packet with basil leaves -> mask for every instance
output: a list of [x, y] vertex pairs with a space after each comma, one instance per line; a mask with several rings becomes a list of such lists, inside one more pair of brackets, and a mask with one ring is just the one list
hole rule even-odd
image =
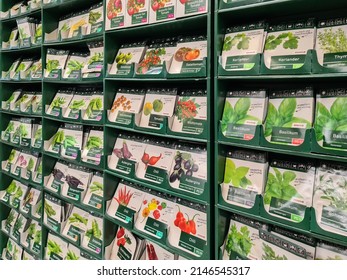
[[97, 209], [98, 210], [102, 210], [104, 207], [104, 188], [103, 177], [103, 173], [97, 172], [95, 173], [94, 173], [88, 185], [88, 187], [82, 203], [89, 206]]
[[237, 90], [235, 91], [231, 91], [227, 93], [221, 122], [221, 131], [224, 136], [228, 138], [234, 138], [248, 141], [253, 139], [255, 135], [256, 127], [262, 124], [265, 118], [267, 105], [267, 95], [265, 90]]
[[87, 43], [90, 53], [88, 57], [86, 58], [86, 62], [82, 70], [83, 78], [97, 78], [101, 76], [102, 74], [103, 67], [104, 61], [104, 42], [102, 41], [94, 41], [96, 42], [91, 42]]
[[71, 88], [66, 88], [64, 89], [59, 89], [55, 96], [54, 97], [50, 105], [46, 105], [46, 114], [55, 116], [59, 116], [65, 109], [67, 109], [72, 99], [75, 92], [75, 90]]
[[82, 70], [87, 62], [87, 58], [89, 55], [88, 53], [76, 52], [71, 52], [67, 60], [66, 66], [64, 70], [63, 77], [65, 79], [78, 79], [82, 78]]
[[264, 21], [260, 21], [260, 22], [242, 25], [243, 26], [235, 26], [227, 29], [224, 40], [220, 62], [224, 70], [229, 71], [248, 71], [254, 68], [260, 62], [259, 58], [259, 54], [261, 54], [263, 49], [263, 43], [266, 25]]
[[312, 162], [302, 160], [301, 162], [290, 160], [274, 159], [270, 165], [267, 181], [264, 194], [264, 205], [265, 209], [269, 214], [282, 219], [296, 223], [304, 221], [306, 208], [312, 207], [313, 192], [315, 175], [315, 168]]
[[46, 61], [46, 65], [44, 73], [44, 78], [56, 79], [61, 77], [62, 73], [65, 68], [67, 60], [69, 55], [69, 51], [67, 50], [58, 50], [50, 48], [48, 49], [47, 50]]
[[221, 186], [221, 191], [223, 199], [226, 203], [246, 208], [252, 208], [255, 204], [256, 196], [262, 194], [264, 190], [266, 182], [266, 177], [268, 168], [267, 157], [266, 153], [247, 150], [237, 149], [228, 152], [225, 164], [224, 180]]
[[55, 193], [61, 194], [60, 193], [61, 191], [65, 182], [65, 179], [69, 168], [68, 163], [67, 163], [63, 161], [57, 161], [51, 174], [45, 177], [45, 188], [46, 188]]
[[67, 124], [67, 122], [64, 126], [64, 139], [62, 144], [61, 147], [60, 153], [62, 157], [70, 159], [77, 159], [82, 148], [83, 136], [83, 127], [82, 125], [72, 124]]
[[319, 91], [316, 98], [316, 111], [314, 127], [317, 141], [319, 145], [325, 149], [343, 150], [347, 149], [346, 141], [347, 137], [347, 89], [342, 88], [338, 89], [324, 89]]
[[347, 248], [339, 245], [330, 243], [325, 241], [320, 241], [317, 245], [316, 249], [315, 260], [347, 260]]
[[267, 141], [278, 144], [294, 146], [299, 146], [304, 143], [306, 131], [312, 127], [314, 110], [314, 93], [312, 88], [309, 87], [305, 89], [283, 90], [276, 90], [270, 91], [269, 102], [265, 124], [265, 130], [264, 135]]
[[346, 209], [347, 201], [347, 165], [327, 162], [321, 162], [320, 166], [317, 168], [313, 199], [313, 207], [315, 212], [317, 225], [325, 231], [345, 236], [347, 236], [347, 226], [345, 222], [347, 219], [347, 207]]

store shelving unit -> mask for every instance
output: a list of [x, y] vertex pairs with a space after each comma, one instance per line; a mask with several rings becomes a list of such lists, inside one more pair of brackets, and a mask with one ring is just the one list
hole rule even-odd
[[[298, 1], [286, 0], [261, 2], [255, 1], [244, 1], [237, 4], [222, 5], [220, 1], [215, 1], [215, 10], [214, 27], [216, 37], [214, 58], [215, 74], [215, 113], [215, 177], [214, 186], [216, 202], [215, 220], [216, 224], [215, 253], [215, 259], [222, 259], [220, 247], [222, 246], [228, 231], [231, 213], [238, 214], [274, 226], [278, 226], [325, 241], [345, 246], [347, 245], [346, 240], [338, 235], [317, 233], [315, 230], [302, 228], [298, 225], [287, 223], [272, 217], [264, 217], [259, 210], [243, 208], [226, 204], [221, 196], [220, 185], [223, 181], [225, 164], [226, 152], [233, 149], [241, 148], [250, 150], [268, 152], [269, 158], [295, 156], [297, 161], [309, 159], [315, 162], [323, 160], [343, 163], [347, 162], [345, 154], [334, 154], [313, 152], [309, 143], [306, 151], [302, 151], [302, 148], [287, 148], [279, 145], [271, 147], [262, 145], [262, 126], [258, 127], [255, 138], [251, 141], [237, 141], [221, 137], [219, 120], [221, 120], [227, 91], [243, 89], [251, 90], [284, 88], [312, 86], [315, 90], [323, 87], [342, 87], [347, 73], [341, 73], [282, 75], [242, 75], [218, 76], [218, 61], [221, 51], [226, 28], [236, 25], [264, 20], [268, 22], [273, 23], [313, 17], [319, 19], [342, 16], [346, 11], [346, 6], [343, 2], [336, 0], [330, 2], [309, 0]], [[262, 209], [263, 205], [263, 198], [259, 195], [255, 203]], [[314, 135], [314, 131], [309, 131], [306, 137], [310, 140]], [[314, 214], [314, 209], [308, 209]]]

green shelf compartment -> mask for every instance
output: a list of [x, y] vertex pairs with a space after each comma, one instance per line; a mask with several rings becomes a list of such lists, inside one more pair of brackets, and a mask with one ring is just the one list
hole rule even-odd
[[[254, 65], [251, 69], [247, 70], [225, 70], [219, 61], [221, 58], [219, 55], [218, 60], [218, 75], [221, 76], [245, 76], [260, 75], [261, 57], [262, 57], [261, 54], [257, 54], [255, 55], [250, 55], [250, 63], [254, 63]], [[221, 52], [222, 51], [218, 52], [221, 53]]]
[[317, 74], [322, 74], [341, 73], [347, 73], [347, 67], [330, 67], [322, 66], [318, 61], [317, 53], [316, 50], [313, 50], [312, 55], [312, 73]]

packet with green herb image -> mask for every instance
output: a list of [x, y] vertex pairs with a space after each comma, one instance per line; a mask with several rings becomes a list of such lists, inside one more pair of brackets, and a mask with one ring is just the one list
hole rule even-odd
[[201, 195], [204, 193], [207, 186], [207, 153], [206, 146], [202, 146], [182, 144], [180, 143], [176, 145], [173, 157], [171, 157], [171, 162], [169, 174], [169, 183], [171, 187], [178, 190], [196, 195]]
[[270, 91], [269, 98], [269, 102], [267, 111], [267, 115], [264, 127], [264, 135], [267, 141], [273, 143], [292, 146], [299, 146], [303, 144], [305, 140], [306, 131], [312, 128], [314, 109], [314, 93], [312, 88], [307, 88], [305, 89], [281, 90], [276, 90]]
[[339, 69], [347, 67], [347, 29], [346, 18], [338, 18], [334, 19], [330, 19], [324, 20], [319, 21], [317, 26], [316, 43], [316, 47], [317, 57], [319, 65], [328, 69], [331, 68], [335, 68]]
[[2, 221], [1, 222], [1, 230], [10, 235], [13, 230], [13, 227], [16, 220], [19, 215], [19, 214], [15, 209], [11, 209], [6, 219]]
[[18, 46], [18, 36], [19, 32], [18, 31], [18, 27], [14, 27], [16, 28], [13, 28], [9, 36], [9, 37], [8, 41], [3, 41], [2, 44], [2, 48], [3, 50], [13, 48], [17, 48]]
[[225, 103], [221, 122], [220, 123], [220, 128], [222, 133], [225, 137], [239, 139], [249, 141], [253, 139], [258, 125], [262, 125], [265, 118], [267, 106], [267, 95], [265, 90], [237, 90], [233, 91], [229, 91], [226, 95]]
[[171, 74], [195, 74], [200, 72], [204, 65], [204, 60], [207, 56], [207, 40], [206, 36], [193, 36], [191, 37], [183, 37], [178, 40], [175, 52], [173, 58], [172, 62], [168, 71]]
[[263, 43], [266, 25], [262, 20], [260, 22], [231, 27], [227, 29], [225, 34], [223, 46], [220, 59], [220, 63], [224, 70], [229, 71], [248, 71], [253, 69], [256, 65], [260, 63], [259, 56], [262, 52], [263, 48]]
[[83, 10], [73, 14], [70, 20], [70, 29], [68, 34], [68, 38], [75, 38], [75, 39], [79, 37], [87, 34], [88, 21], [89, 17], [89, 10]]
[[347, 165], [327, 162], [321, 162], [320, 166], [317, 168], [313, 199], [313, 206], [318, 226], [325, 231], [345, 236], [347, 236], [347, 227], [346, 223], [347, 217]]
[[12, 180], [8, 187], [4, 190], [0, 191], [0, 200], [8, 204], [14, 199], [14, 196], [21, 196], [22, 194], [22, 192], [20, 188], [19, 189], [20, 182], [16, 180]]
[[59, 127], [58, 131], [48, 140], [45, 140], [44, 143], [44, 150], [55, 154], [60, 154], [61, 146], [63, 145], [65, 138], [65, 134], [64, 129], [63, 127]]
[[207, 92], [203, 90], [184, 90], [179, 93], [173, 117], [169, 119], [169, 130], [179, 133], [183, 133], [194, 134], [198, 135], [204, 133], [204, 130], [207, 119]]
[[146, 46], [146, 42], [139, 42], [137, 43], [125, 44], [121, 45], [121, 46], [117, 53], [114, 61], [112, 65], [109, 65], [108, 70], [109, 74], [112, 75], [126, 75], [130, 73], [132, 64], [134, 63], [135, 64], [140, 63], [145, 53], [147, 48]]
[[73, 98], [75, 91], [73, 88], [62, 88], [64, 89], [59, 89], [55, 96], [54, 97], [50, 105], [46, 105], [46, 106], [45, 110], [47, 115], [58, 116], [61, 114], [63, 115], [65, 111], [68, 107], [70, 103]]
[[39, 206], [39, 202], [41, 199], [42, 194], [40, 190], [34, 188], [30, 188], [27, 192], [23, 199], [23, 200], [20, 206], [20, 212], [25, 214], [34, 216], [34, 215], [36, 211]]
[[63, 115], [66, 118], [75, 119], [77, 120], [80, 116], [84, 115], [81, 113], [86, 110], [88, 108], [90, 101], [92, 98], [92, 89], [90, 88], [79, 88], [81, 89], [76, 89], [76, 90], [71, 101], [70, 101], [69, 105]]
[[102, 75], [104, 60], [104, 45], [103, 41], [95, 41], [91, 42], [87, 43], [89, 49], [90, 55], [86, 58], [86, 62], [82, 70], [83, 78], [97, 78], [101, 76]]
[[140, 121], [137, 125], [144, 128], [156, 130], [159, 130], [163, 128], [165, 124], [165, 120], [168, 120], [168, 118], [173, 117], [175, 107], [177, 98], [177, 89], [159, 88], [155, 88], [151, 89], [148, 89], [145, 98]]
[[82, 77], [82, 70], [87, 62], [87, 58], [89, 54], [87, 53], [71, 52], [68, 58], [65, 69], [64, 68], [63, 78], [66, 79], [81, 79]]
[[63, 196], [75, 201], [81, 202], [84, 196], [93, 174], [92, 174], [91, 170], [88, 169], [84, 167], [75, 165], [73, 164], [69, 164], [69, 168], [66, 173], [65, 177], [65, 181], [61, 191], [62, 196]]
[[146, 91], [145, 89], [120, 88], [117, 92], [110, 110], [108, 110], [108, 120], [115, 123], [119, 125], [125, 125], [130, 126], [134, 123], [132, 121], [139, 122], [141, 110], [142, 110]]
[[315, 168], [312, 162], [303, 160], [299, 162], [291, 160], [274, 159], [270, 164], [267, 181], [264, 194], [264, 205], [265, 209], [270, 215], [289, 221], [296, 223], [304, 221], [306, 208], [312, 207], [312, 202], [315, 174]]
[[81, 246], [89, 251], [90, 251], [98, 255], [101, 255], [103, 246], [103, 231], [104, 225], [102, 216], [95, 213], [93, 215], [92, 212], [89, 216], [88, 222], [87, 224], [87, 228], [84, 235]]
[[104, 98], [102, 90], [94, 88], [91, 93], [91, 96], [90, 101], [82, 117], [84, 119], [82, 120], [96, 121], [100, 121], [103, 119], [104, 107], [103, 100]]
[[103, 177], [103, 173], [97, 172], [95, 173], [94, 173], [88, 185], [87, 190], [82, 203], [98, 210], [102, 210], [104, 207], [103, 208], [104, 200], [104, 190]]
[[269, 26], [265, 43], [264, 54], [264, 63], [267, 68], [273, 70], [297, 70], [303, 67], [307, 59], [308, 50], [314, 50], [315, 32], [315, 25], [313, 19], [301, 20], [303, 21], [290, 22]]
[[31, 105], [31, 109], [32, 113], [38, 115], [42, 115], [42, 100], [43, 102], [42, 92], [35, 92], [35, 94], [33, 98], [32, 97]]
[[59, 237], [51, 233], [48, 233], [47, 241], [44, 258], [46, 260], [64, 260], [67, 255], [68, 249], [68, 243], [63, 240]]
[[126, 174], [130, 174], [136, 170], [138, 165], [142, 158], [146, 147], [146, 141], [143, 137], [133, 136], [130, 134], [119, 134], [115, 143], [114, 148], [111, 155], [108, 156], [108, 161], [107, 165], [109, 169], [122, 173]]
[[89, 14], [87, 28], [86, 35], [93, 34], [101, 33], [103, 31], [104, 15], [104, 11], [103, 2], [100, 2], [100, 3], [93, 5], [89, 10]]
[[86, 234], [88, 221], [91, 218], [89, 213], [83, 210], [76, 207], [73, 207], [73, 208], [65, 223], [63, 223], [63, 226], [62, 235], [73, 241], [75, 243], [79, 245], [81, 245], [84, 235]]
[[[140, 75], [143, 74], [150, 75], [154, 75], [161, 74], [164, 70], [169, 69], [172, 61], [173, 56], [175, 52], [177, 43], [175, 38], [173, 39], [169, 39], [155, 40], [150, 43], [146, 51], [142, 60], [137, 65], [136, 73]], [[166, 66], [166, 69], [163, 67]]]
[[32, 65], [34, 61], [34, 58], [26, 58], [22, 60], [18, 66], [12, 74], [10, 74], [11, 79], [17, 80], [20, 79], [28, 79], [29, 70]]
[[[17, 128], [19, 127], [20, 123], [20, 119], [18, 118], [12, 118], [9, 122], [6, 128], [1, 133], [1, 139], [4, 141], [8, 142], [12, 142], [13, 135]], [[18, 137], [18, 142], [15, 144], [19, 144], [19, 139]]]
[[6, 246], [5, 253], [3, 253], [3, 256], [2, 256], [4, 260], [21, 260], [22, 258], [23, 248], [15, 242], [9, 238]]
[[42, 44], [42, 23], [40, 20], [40, 22], [36, 24], [34, 34], [33, 43], [37, 45]]
[[14, 148], [13, 148], [10, 153], [7, 160], [2, 161], [2, 170], [6, 172], [12, 172], [14, 165], [17, 161], [20, 154], [20, 151], [18, 149]]
[[174, 206], [175, 211], [174, 211], [172, 220], [169, 225], [170, 231], [169, 229], [168, 240], [169, 245], [179, 249], [197, 258], [202, 258], [205, 252], [207, 244], [207, 222], [206, 205], [202, 205], [178, 198]]
[[13, 230], [11, 234], [11, 237], [19, 243], [21, 243], [22, 239], [22, 235], [25, 229], [29, 226], [30, 222], [30, 220], [23, 215], [21, 214], [20, 213], [13, 227]]
[[[29, 118], [21, 118], [21, 123], [18, 129], [16, 130], [19, 130], [19, 144], [24, 147], [30, 147], [32, 138], [33, 126], [33, 122], [35, 122], [35, 119]], [[15, 131], [14, 136], [17, 134], [17, 131]], [[28, 96], [30, 95], [29, 93]]]
[[55, 30], [49, 34], [46, 34], [45, 38], [47, 38], [47, 37], [51, 40], [62, 40], [67, 39], [70, 32], [71, 26], [71, 21], [73, 14], [71, 13], [69, 14], [64, 16], [59, 19], [58, 29], [56, 30]]
[[34, 60], [32, 65], [28, 70], [28, 71], [30, 74], [30, 79], [36, 80], [38, 79], [42, 79], [43, 73], [42, 62], [41, 57], [40, 59]]
[[320, 241], [317, 245], [316, 249], [315, 260], [347, 260], [347, 248], [339, 245], [330, 243], [325, 241]]
[[117, 187], [117, 189], [114, 194], [112, 200], [107, 202], [107, 209], [106, 213], [111, 217], [120, 221], [127, 224], [134, 224], [137, 216], [139, 212], [144, 199], [146, 189], [135, 184], [124, 180], [121, 180]]
[[149, 140], [142, 155], [141, 159], [138, 163], [137, 169], [135, 174], [138, 179], [148, 181], [156, 184], [157, 185], [166, 185], [167, 181], [171, 168], [172, 164], [172, 160], [176, 153], [175, 149], [175, 145], [171, 142], [154, 138]]
[[21, 95], [22, 93], [22, 89], [18, 89], [18, 90], [13, 91], [11, 95], [6, 101], [2, 101], [2, 106], [0, 107], [4, 110], [14, 110], [15, 106], [16, 103], [18, 99]]
[[47, 48], [46, 62], [46, 66], [44, 72], [44, 78], [54, 79], [58, 79], [61, 78], [62, 73], [65, 68], [67, 60], [69, 55], [69, 51], [65, 50], [58, 50], [50, 48], [48, 50]]
[[[8, 189], [12, 189], [11, 185], [14, 182], [16, 183], [16, 190], [11, 196], [9, 199], [9, 205], [16, 209], [19, 209], [26, 195], [29, 188], [29, 187], [20, 182], [17, 181], [12, 181]], [[7, 189], [6, 191], [8, 191]]]
[[51, 174], [45, 177], [44, 181], [44, 186], [52, 192], [60, 194], [61, 191], [64, 184], [66, 175], [68, 171], [69, 167], [67, 163], [63, 161], [57, 161]]
[[103, 130], [99, 129], [99, 130], [95, 128], [96, 129], [91, 129], [88, 133], [87, 139], [82, 151], [81, 156], [82, 161], [94, 164], [100, 164], [101, 158], [103, 155], [104, 148], [104, 144], [103, 140], [104, 134]]
[[230, 204], [245, 208], [250, 208], [254, 207], [257, 195], [261, 195], [263, 193], [265, 186], [268, 167], [267, 157], [266, 153], [240, 149], [235, 149], [227, 153], [225, 164], [224, 179], [221, 185], [221, 192], [223, 200], [227, 203]]
[[38, 163], [37, 161], [36, 167], [34, 173], [34, 175], [32, 179], [35, 183], [42, 184], [43, 180], [42, 171], [42, 157], [41, 157], [39, 158], [38, 159]]
[[316, 112], [314, 125], [316, 140], [321, 147], [328, 150], [346, 150], [347, 146], [346, 142], [347, 136], [347, 89], [342, 88], [338, 89], [326, 89], [320, 90], [316, 97]]
[[23, 247], [30, 250], [30, 247], [32, 247], [36, 233], [38, 230], [41, 231], [41, 227], [37, 221], [33, 220], [30, 220], [25, 230], [21, 236], [20, 242]]
[[64, 127], [64, 140], [61, 146], [61, 148], [60, 153], [62, 157], [70, 159], [77, 159], [78, 155], [82, 148], [83, 134], [83, 125], [69, 124], [66, 123]]
[[232, 214], [228, 231], [225, 239], [223, 253], [223, 260], [260, 260], [262, 252], [261, 249], [261, 240], [259, 234], [259, 229], [267, 229], [267, 225], [261, 222], [254, 220], [241, 216], [234, 214]]
[[18, 67], [20, 64], [22, 59], [20, 58], [17, 59], [13, 62], [8, 70], [9, 71], [2, 71], [2, 79], [5, 80], [9, 80], [14, 78], [12, 77], [14, 77], [16, 73], [15, 72]]
[[[32, 239], [30, 243], [30, 247], [29, 249], [36, 254], [40, 254], [41, 253], [42, 245], [42, 229], [41, 225], [37, 224], [34, 235], [33, 236], [33, 241]], [[32, 221], [33, 224], [36, 221]]]
[[32, 130], [31, 147], [40, 149], [42, 146], [42, 125], [41, 123], [39, 124], [33, 124]]
[[36, 19], [31, 17], [23, 17], [25, 18], [16, 19], [19, 33], [19, 39], [20, 47], [30, 47], [33, 42], [34, 44], [34, 38], [36, 26]]
[[[32, 102], [35, 95], [35, 92], [31, 91], [22, 91], [22, 93], [20, 97], [14, 104], [13, 112], [14, 111], [19, 111], [25, 113], [29, 113], [29, 112], [31, 108]], [[12, 112], [12, 107], [11, 110]]]

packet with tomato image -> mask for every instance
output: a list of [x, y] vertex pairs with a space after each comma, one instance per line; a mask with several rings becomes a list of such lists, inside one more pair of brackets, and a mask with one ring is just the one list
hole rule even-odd
[[207, 182], [207, 151], [205, 146], [187, 145], [177, 144], [176, 149], [171, 166], [169, 177], [170, 187], [193, 194], [198, 195], [202, 195], [205, 190]]
[[137, 66], [136, 73], [139, 75], [144, 74], [149, 75], [149, 74], [153, 75], [157, 75], [162, 73], [164, 69], [164, 61], [167, 69], [169, 68], [172, 61], [173, 56], [175, 52], [177, 43], [177, 38], [166, 38], [168, 39], [156, 40], [152, 41], [149, 45], [144, 57], [141, 61]]
[[141, 25], [148, 24], [149, 18], [149, 6], [150, 0], [127, 0], [126, 3], [126, 9], [125, 26], [128, 27]]
[[183, 37], [179, 39], [173, 59], [171, 66], [168, 72], [171, 74], [196, 74], [200, 72], [204, 66], [204, 60], [207, 56], [207, 45], [208, 45], [206, 36], [194, 36], [192, 37]]
[[120, 88], [117, 92], [114, 101], [110, 110], [108, 110], [108, 121], [116, 123], [122, 125], [129, 126], [133, 126], [136, 118], [138, 120], [140, 117], [140, 113], [142, 109], [145, 95], [145, 91], [146, 90], [142, 89]]
[[114, 218], [123, 222], [127, 224], [135, 222], [135, 218], [141, 207], [145, 194], [145, 188], [139, 186], [133, 183], [122, 180], [119, 184], [115, 193], [111, 201], [106, 204], [108, 204], [107, 213], [110, 217]]
[[177, 89], [148, 89], [145, 99], [140, 122], [137, 126], [144, 128], [158, 130], [163, 129], [165, 125], [168, 118], [173, 116], [175, 106], [177, 97]]
[[204, 90], [183, 90], [179, 95], [178, 102], [177, 100], [175, 111], [173, 118], [169, 118], [169, 126], [170, 130], [175, 132], [192, 134], [199, 135], [205, 132], [207, 117], [207, 92]]
[[166, 240], [167, 236], [167, 231], [169, 224], [173, 217], [174, 213], [174, 205], [176, 198], [170, 195], [156, 191], [150, 190], [145, 195], [143, 200], [142, 205], [136, 220], [135, 224], [135, 228], [142, 232], [152, 236], [158, 239]]
[[142, 156], [141, 160], [138, 165], [136, 172], [136, 177], [142, 180], [149, 181], [154, 183], [158, 185], [165, 185], [167, 181], [169, 171], [171, 167], [172, 161], [174, 154], [174, 144], [168, 141], [163, 141], [154, 139], [150, 139], [145, 149]]
[[208, 2], [210, 1], [204, 0], [177, 0], [177, 18], [184, 17], [185, 17], [198, 14], [207, 13], [208, 11]]
[[106, 30], [117, 29], [124, 28], [125, 26], [125, 19], [127, 15], [126, 12], [126, 0], [107, 0], [106, 13], [106, 20], [105, 24], [106, 26]]
[[178, 198], [175, 207], [175, 213], [172, 221], [169, 228], [168, 241], [170, 245], [188, 253], [199, 258], [203, 256], [207, 243], [207, 221], [206, 206]]
[[149, 11], [149, 23], [151, 24], [153, 23], [166, 21], [175, 19], [176, 15], [176, 0], [151, 0]]
[[130, 174], [134, 173], [143, 155], [146, 145], [145, 139], [142, 137], [129, 134], [119, 134], [119, 135], [115, 143], [114, 148], [112, 154], [108, 156], [108, 168], [115, 171], [126, 174]]
[[163, 248], [155, 243], [146, 240], [146, 249], [144, 253], [143, 259], [146, 260], [175, 260], [175, 254]]

